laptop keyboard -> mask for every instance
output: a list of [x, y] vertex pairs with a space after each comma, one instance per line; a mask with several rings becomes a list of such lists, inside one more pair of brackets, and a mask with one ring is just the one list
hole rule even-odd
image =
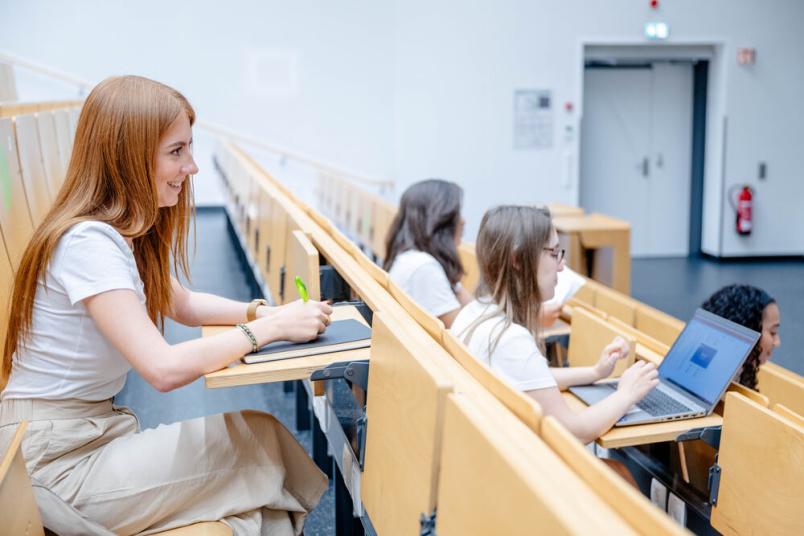
[[686, 412], [693, 412], [690, 408], [674, 399], [670, 396], [659, 390], [654, 387], [640, 402], [636, 404], [637, 407], [653, 416], [669, 415]]

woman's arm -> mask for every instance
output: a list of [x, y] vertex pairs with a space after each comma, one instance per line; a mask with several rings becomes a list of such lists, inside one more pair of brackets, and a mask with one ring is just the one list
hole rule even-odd
[[549, 388], [529, 391], [526, 393], [539, 403], [544, 415], [552, 415], [558, 420], [583, 443], [594, 441], [613, 426], [628, 410], [632, 406], [646, 395], [648, 391], [658, 384], [657, 373], [654, 365], [639, 361], [627, 370], [621, 378], [616, 391], [601, 401], [577, 413], [571, 411], [558, 388]]
[[618, 360], [626, 358], [629, 353], [629, 347], [627, 342], [620, 336], [614, 338], [612, 342], [603, 349], [598, 361], [594, 366], [588, 367], [569, 367], [563, 368], [551, 367], [550, 371], [558, 384], [560, 390], [565, 390], [570, 387], [578, 385], [587, 385], [610, 376], [614, 369]]
[[[232, 300], [212, 294], [192, 291], [183, 286], [175, 277], [171, 277], [172, 289], [172, 309], [170, 318], [182, 324], [189, 326], [216, 325], [232, 325], [246, 321], [246, 312], [249, 304]], [[261, 306], [257, 308], [257, 317], [269, 316], [276, 311], [276, 307]]]
[[[251, 350], [251, 342], [238, 327], [216, 335], [192, 340], [172, 345], [167, 342], [148, 316], [146, 310], [132, 290], [113, 290], [89, 297], [83, 300], [89, 314], [102, 334], [129, 362], [146, 381], [161, 392], [169, 391], [194, 381], [202, 375], [222, 368]], [[255, 336], [260, 346], [276, 340], [288, 340], [294, 342], [304, 342], [312, 339], [322, 332], [328, 324], [332, 309], [327, 303], [312, 301], [305, 303], [298, 301], [287, 305], [269, 317], [260, 318], [247, 324]], [[219, 317], [221, 321], [244, 320], [245, 314], [244, 310], [237, 319], [232, 316]], [[226, 314], [235, 314], [233, 309]]]

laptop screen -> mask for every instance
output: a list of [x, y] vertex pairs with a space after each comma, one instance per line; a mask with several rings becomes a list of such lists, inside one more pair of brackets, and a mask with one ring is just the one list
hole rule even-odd
[[759, 338], [760, 334], [698, 308], [692, 319], [683, 330], [659, 367], [659, 376], [690, 392], [711, 405], [717, 401]]

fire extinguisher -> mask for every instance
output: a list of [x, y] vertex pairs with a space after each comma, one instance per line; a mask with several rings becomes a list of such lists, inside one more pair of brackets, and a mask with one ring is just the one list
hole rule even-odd
[[[749, 185], [735, 185], [729, 191], [729, 200], [732, 207], [735, 212], [736, 222], [736, 232], [743, 236], [750, 235], [752, 230], [752, 219], [753, 199], [755, 192]], [[739, 194], [735, 197], [735, 193], [739, 188]]]

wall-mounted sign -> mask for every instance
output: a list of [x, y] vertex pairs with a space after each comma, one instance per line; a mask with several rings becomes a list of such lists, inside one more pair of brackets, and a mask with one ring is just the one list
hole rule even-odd
[[514, 149], [543, 149], [551, 147], [553, 142], [553, 125], [552, 98], [550, 90], [514, 90]]

